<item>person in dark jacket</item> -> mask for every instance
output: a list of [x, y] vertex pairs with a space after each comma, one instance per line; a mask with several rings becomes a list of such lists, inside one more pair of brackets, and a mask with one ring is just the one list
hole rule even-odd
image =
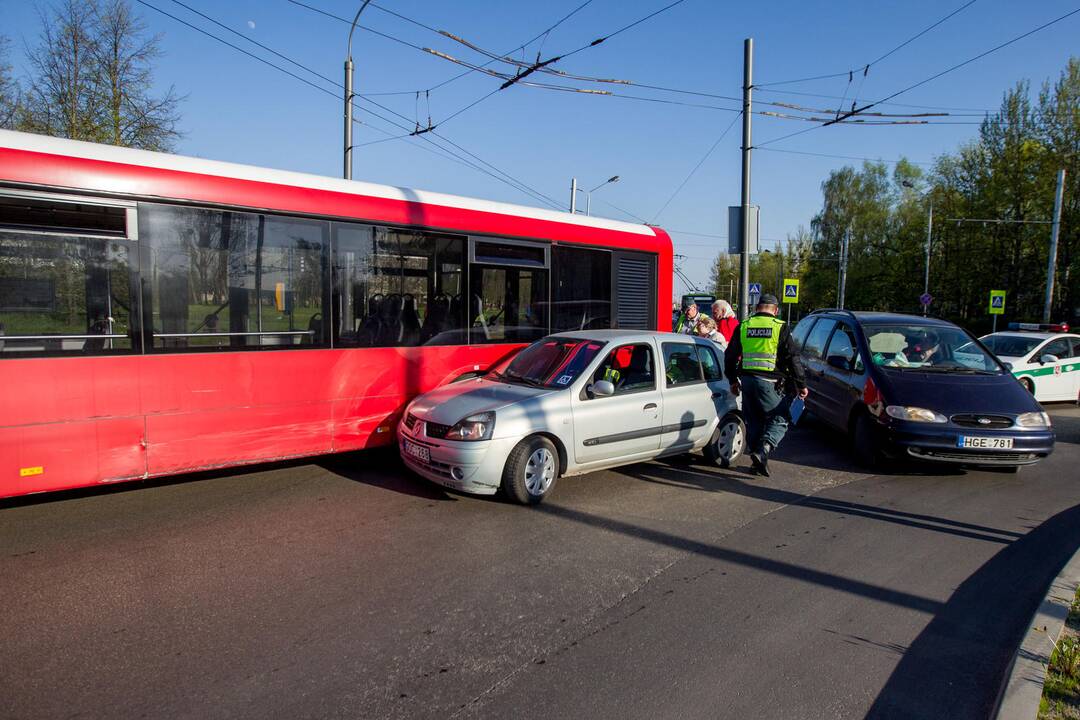
[[805, 399], [809, 393], [802, 364], [787, 324], [778, 317], [778, 302], [775, 296], [766, 294], [761, 297], [755, 312], [740, 325], [725, 353], [725, 370], [734, 395], [743, 397], [742, 407], [747, 423], [747, 442], [754, 471], [769, 477], [768, 456], [778, 445], [787, 431], [791, 404], [795, 397]]

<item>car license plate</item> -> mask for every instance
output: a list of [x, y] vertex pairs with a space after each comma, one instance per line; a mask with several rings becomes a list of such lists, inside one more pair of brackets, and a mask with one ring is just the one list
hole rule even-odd
[[428, 464], [430, 463], [430, 451], [427, 447], [420, 446], [406, 440], [404, 442], [404, 450], [407, 455], [423, 463]]
[[957, 443], [957, 447], [964, 448], [1002, 450], [1008, 450], [1013, 448], [1013, 438], [982, 437], [960, 436]]

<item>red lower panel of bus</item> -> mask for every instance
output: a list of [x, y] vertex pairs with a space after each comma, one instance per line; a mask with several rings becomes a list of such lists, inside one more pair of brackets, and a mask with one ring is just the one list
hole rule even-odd
[[415, 395], [469, 372], [487, 368], [517, 346], [492, 346], [283, 351], [11, 360], [3, 361], [4, 389], [0, 396], [0, 497], [248, 463], [350, 450], [390, 443], [404, 404]]

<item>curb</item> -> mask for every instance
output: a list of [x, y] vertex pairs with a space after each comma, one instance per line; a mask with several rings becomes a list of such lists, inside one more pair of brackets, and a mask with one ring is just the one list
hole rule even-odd
[[1055, 642], [1061, 633], [1077, 588], [1080, 584], [1080, 549], [1068, 561], [1051, 583], [1044, 598], [1028, 625], [1028, 629], [1010, 664], [1009, 672], [1000, 692], [994, 716], [996, 720], [1033, 720], [1037, 717], [1048, 663], [1053, 649], [1052, 637]]

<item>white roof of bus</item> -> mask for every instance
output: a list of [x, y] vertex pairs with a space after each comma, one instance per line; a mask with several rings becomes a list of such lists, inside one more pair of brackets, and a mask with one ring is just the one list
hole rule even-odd
[[216, 161], [158, 152], [147, 151], [5, 130], [0, 130], [0, 147], [133, 165], [323, 190], [502, 214], [645, 235], [656, 235], [650, 226], [562, 212], [552, 210], [358, 181], [352, 181], [310, 174]]

